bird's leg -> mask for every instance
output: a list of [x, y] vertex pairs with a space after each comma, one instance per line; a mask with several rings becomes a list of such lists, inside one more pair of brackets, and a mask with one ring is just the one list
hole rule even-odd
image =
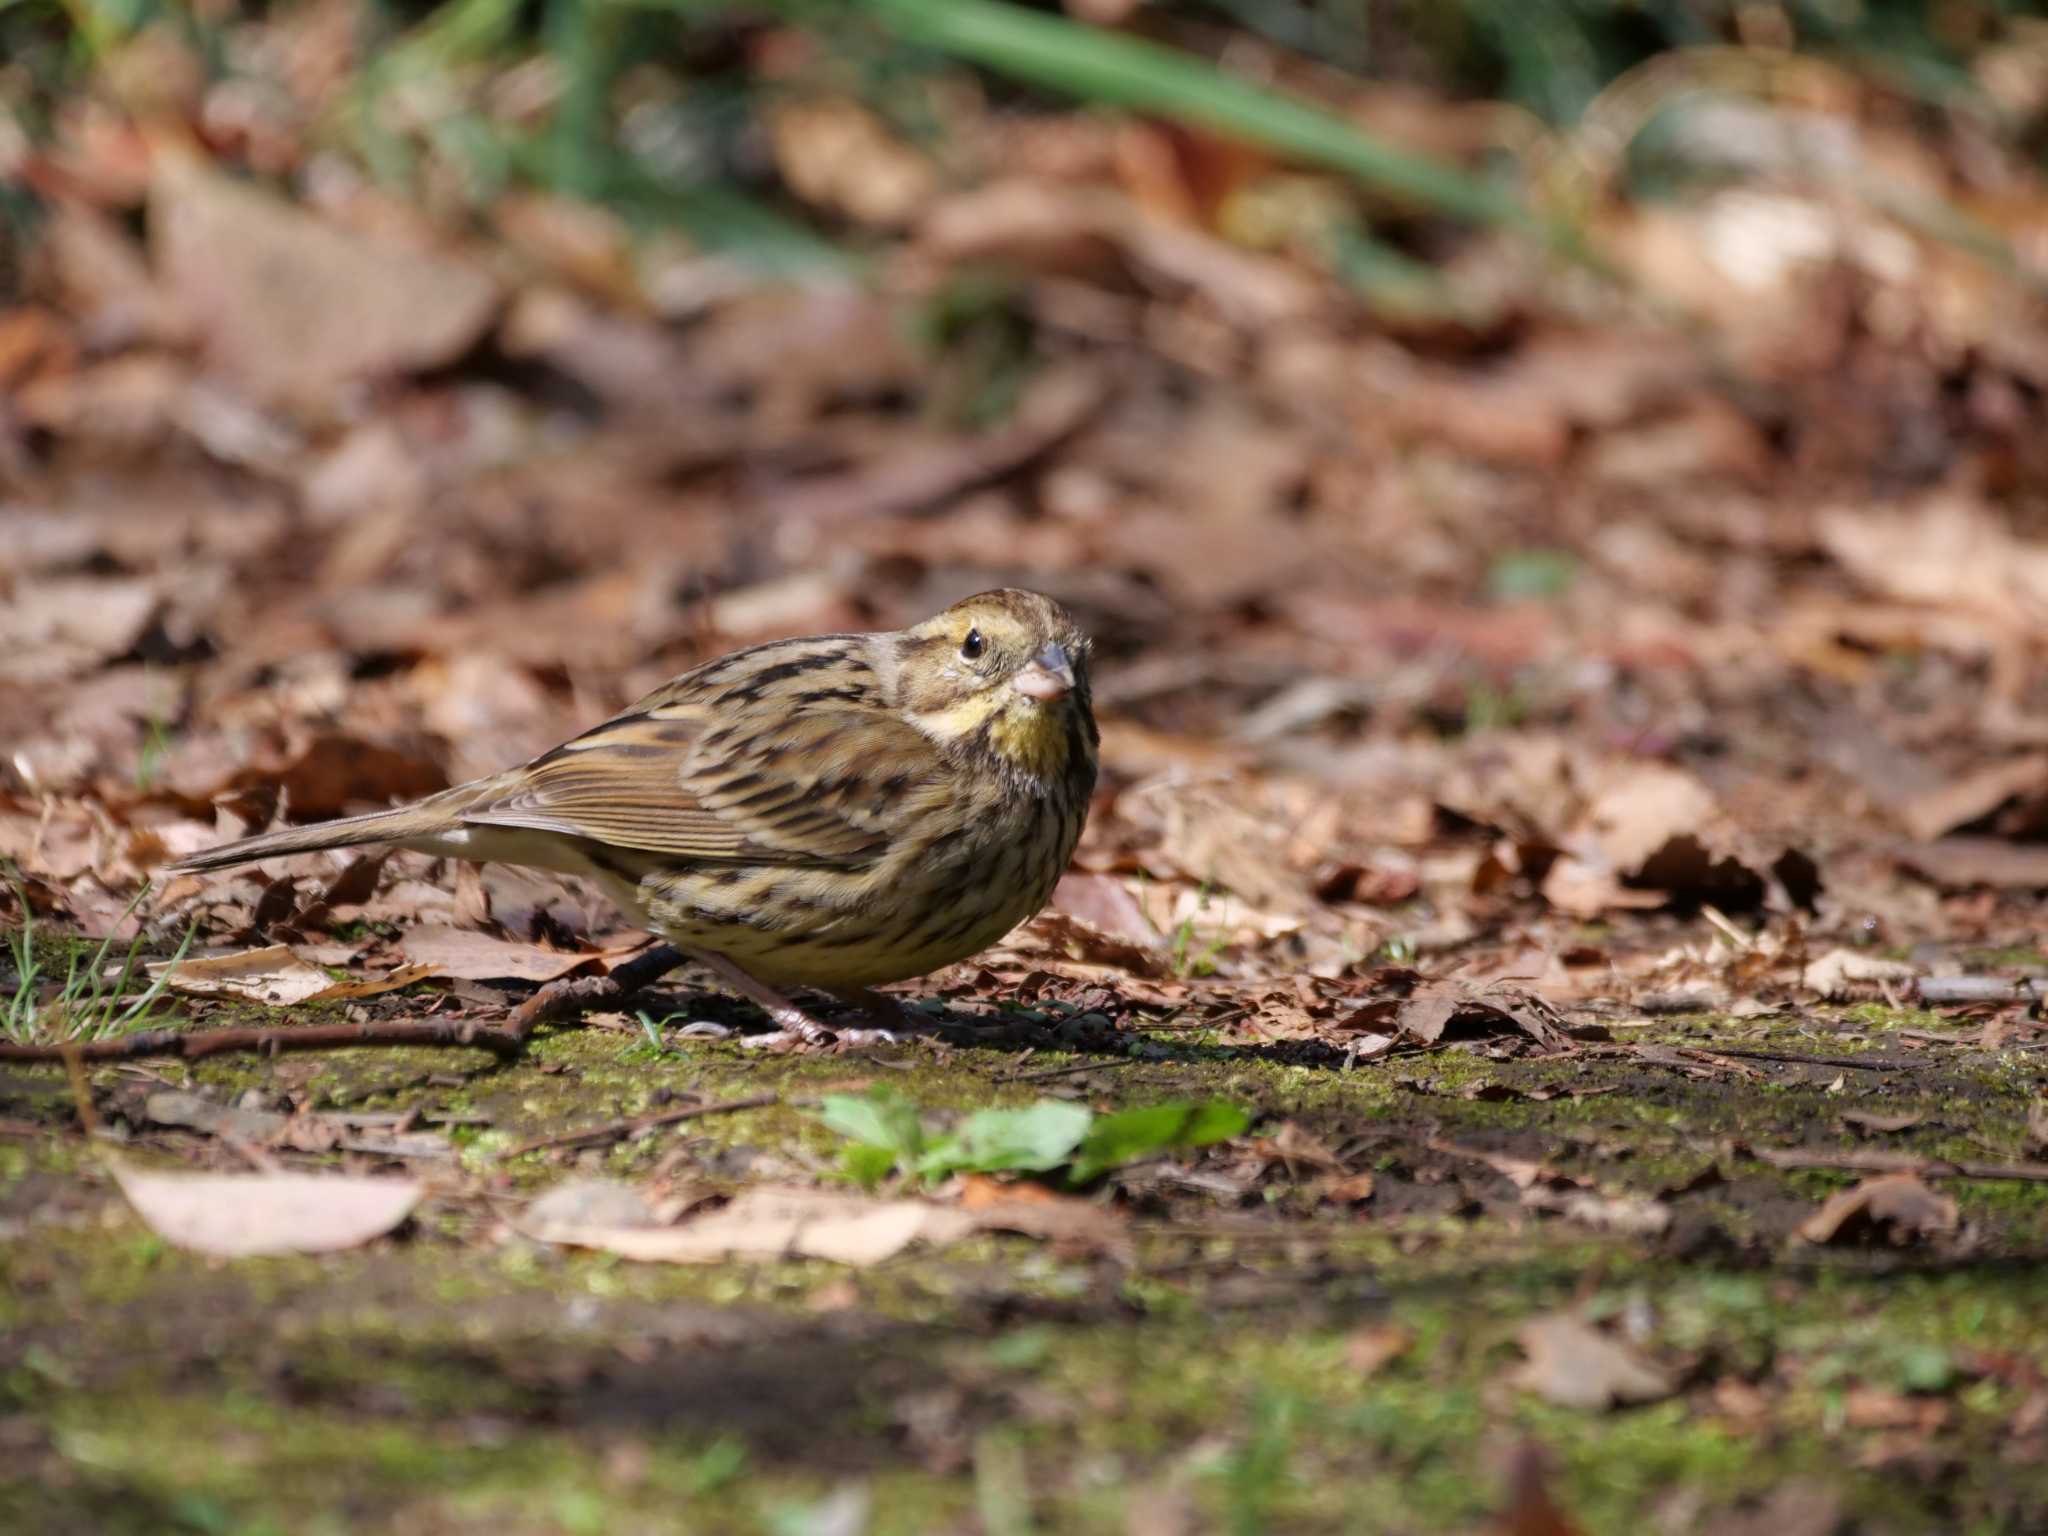
[[835, 1044], [858, 1045], [893, 1042], [896, 1036], [885, 1030], [836, 1030], [818, 1021], [779, 991], [756, 978], [728, 958], [710, 951], [693, 949], [686, 952], [690, 958], [704, 964], [742, 996], [759, 1006], [779, 1028], [769, 1035], [748, 1037], [742, 1043], [753, 1048], [800, 1043], [815, 1046]]

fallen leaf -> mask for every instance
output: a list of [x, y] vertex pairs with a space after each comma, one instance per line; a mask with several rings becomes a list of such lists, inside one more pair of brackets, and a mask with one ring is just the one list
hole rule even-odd
[[405, 930], [398, 940], [400, 950], [418, 965], [453, 979], [475, 981], [514, 979], [543, 983], [603, 964], [601, 956], [589, 953], [567, 953], [501, 939], [473, 930], [440, 925], [425, 925]]
[[1917, 1112], [1890, 1114], [1868, 1111], [1848, 1110], [1841, 1112], [1838, 1118], [1849, 1127], [1867, 1132], [1892, 1133], [1920, 1124], [1925, 1118], [1924, 1114]]
[[416, 753], [338, 733], [323, 733], [304, 741], [281, 763], [252, 765], [236, 772], [226, 787], [229, 792], [280, 792], [295, 818], [311, 821], [336, 816], [364, 805], [380, 805], [416, 798], [447, 787], [447, 776], [436, 763]]
[[1837, 947], [1810, 961], [1802, 972], [1802, 985], [1825, 999], [1834, 1000], [1853, 996], [1859, 987], [1875, 991], [1882, 983], [1902, 983], [1910, 981], [1918, 975], [1917, 967], [1907, 963], [1888, 959], [1861, 951]]
[[1346, 1338], [1344, 1347], [1346, 1364], [1362, 1378], [1373, 1375], [1413, 1347], [1416, 1338], [1410, 1329], [1395, 1324], [1375, 1324], [1358, 1329]]
[[1391, 1024], [1402, 1038], [1429, 1045], [1445, 1039], [1469, 1039], [1505, 1035], [1524, 1035], [1545, 1051], [1568, 1050], [1572, 1042], [1554, 1005], [1538, 995], [1511, 986], [1474, 984], [1453, 979], [1422, 984], [1409, 998], [1378, 1000], [1352, 1014], [1343, 1026], [1348, 1029], [1380, 1031]]
[[1669, 1229], [1673, 1215], [1669, 1207], [1657, 1199], [1627, 1195], [1606, 1195], [1590, 1189], [1561, 1187], [1556, 1183], [1540, 1183], [1525, 1190], [1521, 1200], [1525, 1207], [1551, 1213], [1592, 1228], [1636, 1236], [1657, 1236]]
[[148, 225], [158, 272], [192, 321], [210, 358], [263, 396], [292, 403], [321, 405], [343, 384], [450, 363], [480, 337], [498, 303], [497, 286], [483, 270], [423, 245], [359, 236], [206, 167], [196, 157], [165, 153], [151, 186]]
[[1910, 835], [1920, 842], [1930, 842], [1957, 828], [1984, 818], [2014, 796], [2048, 787], [2048, 756], [2035, 754], [1995, 764], [1957, 778], [1947, 779], [1895, 806], [1895, 814]]
[[1051, 903], [1054, 908], [1101, 933], [1138, 946], [1156, 946], [1161, 940], [1125, 881], [1108, 875], [1071, 873], [1063, 877], [1055, 887]]
[[1568, 1312], [1530, 1320], [1517, 1334], [1528, 1360], [1514, 1375], [1519, 1385], [1560, 1406], [1594, 1409], [1655, 1401], [1670, 1396], [1678, 1389], [1672, 1373]]
[[1919, 1238], [1955, 1233], [1961, 1221], [1955, 1201], [1933, 1189], [1912, 1173], [1893, 1173], [1865, 1180], [1852, 1188], [1832, 1196], [1797, 1229], [1799, 1238], [1814, 1244], [1882, 1238], [1900, 1246]]
[[1128, 1264], [1135, 1255], [1127, 1222], [1111, 1207], [1060, 1193], [1030, 1182], [1006, 1182], [975, 1173], [962, 1176], [960, 1209], [973, 1215], [980, 1230], [1009, 1232], [1052, 1242], [1057, 1250], [1080, 1255], [1100, 1254]]
[[2048, 845], [2012, 843], [1995, 837], [1955, 836], [1897, 850], [1898, 861], [1941, 887], [1960, 890], [1981, 887], [2030, 891], [2048, 889]]
[[551, 1187], [531, 1202], [512, 1224], [527, 1237], [544, 1242], [575, 1242], [573, 1238], [556, 1235], [597, 1229], [638, 1230], [656, 1226], [655, 1212], [639, 1189], [619, 1181], [603, 1179], [573, 1179]]
[[882, 1262], [920, 1241], [939, 1247], [972, 1234], [980, 1225], [972, 1213], [919, 1200], [876, 1200], [845, 1192], [769, 1186], [746, 1190], [726, 1206], [670, 1228], [600, 1226], [551, 1228], [549, 1241], [606, 1252], [636, 1261], [668, 1263], [715, 1263], [733, 1259], [776, 1260], [813, 1257], [865, 1268]]
[[46, 685], [86, 673], [130, 652], [147, 630], [163, 601], [155, 583], [142, 578], [58, 577], [42, 575], [15, 588], [0, 606], [0, 680], [27, 686]]
[[1319, 1187], [1318, 1198], [1328, 1203], [1348, 1205], [1361, 1204], [1371, 1199], [1376, 1189], [1376, 1181], [1372, 1173], [1358, 1173], [1333, 1180]]
[[297, 1173], [231, 1174], [156, 1174], [113, 1163], [110, 1168], [124, 1195], [151, 1230], [179, 1247], [224, 1258], [271, 1254], [334, 1252], [359, 1246], [396, 1228], [412, 1211], [424, 1194], [424, 1186], [414, 1180]]
[[436, 973], [432, 966], [411, 965], [383, 976], [337, 981], [293, 952], [289, 946], [280, 944], [219, 956], [189, 956], [177, 962], [159, 962], [148, 967], [152, 976], [162, 976], [170, 990], [187, 995], [207, 997], [233, 997], [280, 1006], [361, 998], [400, 989]]

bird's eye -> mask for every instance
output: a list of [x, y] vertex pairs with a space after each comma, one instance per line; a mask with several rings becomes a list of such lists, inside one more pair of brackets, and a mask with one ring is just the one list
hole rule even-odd
[[961, 657], [972, 662], [982, 655], [985, 648], [985, 641], [977, 628], [971, 628], [963, 641], [960, 651]]

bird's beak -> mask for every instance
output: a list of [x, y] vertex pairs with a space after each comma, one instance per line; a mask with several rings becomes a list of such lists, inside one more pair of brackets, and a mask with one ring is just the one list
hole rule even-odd
[[1064, 648], [1057, 643], [1048, 643], [1013, 680], [1012, 687], [1026, 697], [1042, 703], [1053, 703], [1065, 697], [1074, 689], [1075, 679], [1071, 663]]

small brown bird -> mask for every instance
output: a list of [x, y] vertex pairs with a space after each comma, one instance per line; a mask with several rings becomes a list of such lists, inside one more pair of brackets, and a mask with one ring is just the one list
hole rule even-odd
[[173, 871], [212, 870], [282, 854], [377, 843], [479, 862], [495, 861], [586, 875], [688, 957], [706, 963], [791, 1035], [815, 1041], [832, 1035], [777, 989], [809, 985], [874, 1008], [870, 986], [920, 975], [979, 952], [1044, 905], [1077, 845], [1096, 777], [1098, 734], [1091, 710], [1086, 639], [1060, 604], [1027, 590], [982, 592], [905, 631], [787, 639], [741, 650], [680, 675], [610, 720], [521, 766], [387, 811], [263, 834], [179, 860]]

